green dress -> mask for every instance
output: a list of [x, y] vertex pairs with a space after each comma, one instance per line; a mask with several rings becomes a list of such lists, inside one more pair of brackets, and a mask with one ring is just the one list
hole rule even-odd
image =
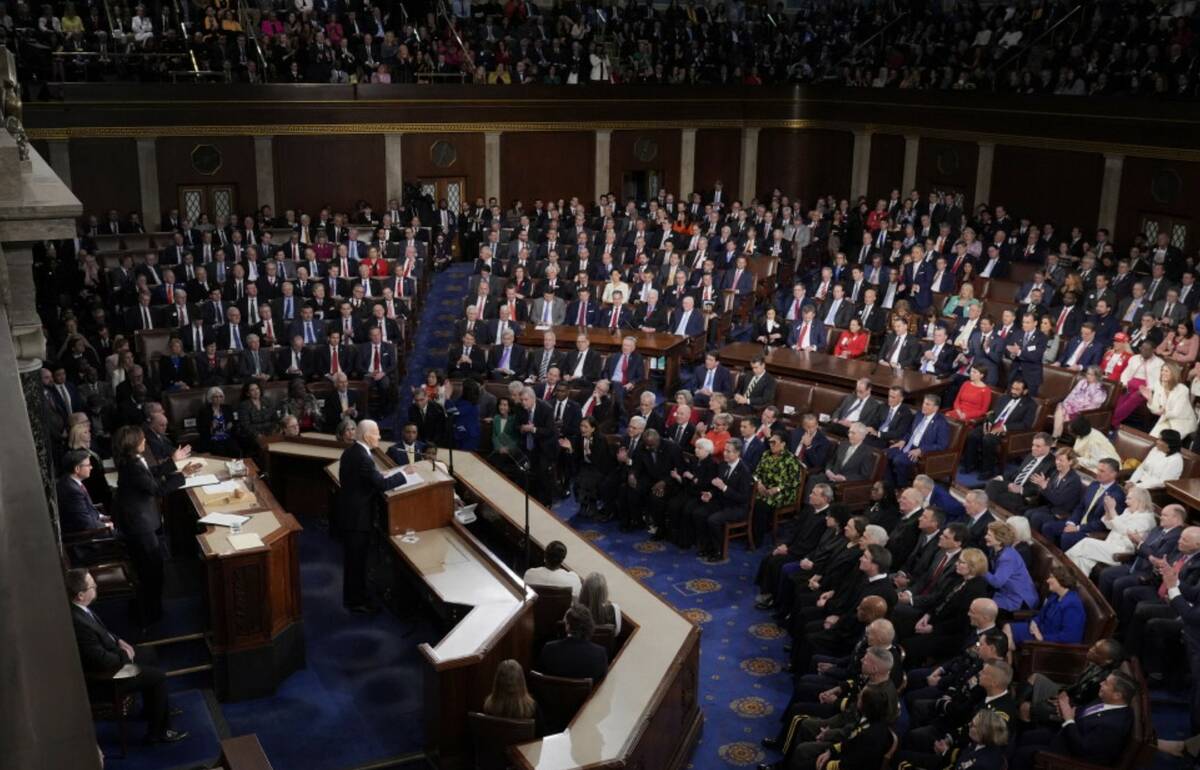
[[795, 501], [800, 481], [800, 468], [797, 460], [791, 452], [784, 451], [777, 455], [769, 452], [762, 456], [754, 476], [768, 489], [778, 487], [780, 491], [775, 495], [761, 495], [758, 499], [766, 503], [773, 509], [790, 504]]

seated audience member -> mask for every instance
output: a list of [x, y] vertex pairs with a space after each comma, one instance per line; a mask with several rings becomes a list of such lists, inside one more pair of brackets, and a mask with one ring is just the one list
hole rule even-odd
[[988, 597], [990, 590], [984, 576], [988, 566], [987, 558], [981, 550], [969, 548], [962, 550], [953, 566], [960, 580], [941, 595], [938, 602], [920, 617], [913, 628], [913, 632], [903, 643], [908, 653], [906, 663], [910, 668], [923, 665], [928, 660], [943, 660], [955, 654], [981, 633], [995, 626], [998, 610], [996, 604]]
[[151, 647], [134, 647], [111, 632], [90, 608], [96, 597], [96, 582], [86, 569], [71, 569], [66, 576], [67, 593], [70, 600], [74, 631], [84, 673], [98, 677], [112, 677], [119, 693], [140, 692], [143, 700], [143, 715], [147, 723], [146, 741], [150, 743], [173, 743], [186, 739], [189, 733], [170, 729], [170, 711], [165, 673], [157, 664]]
[[1101, 639], [1092, 644], [1086, 652], [1086, 665], [1070, 684], [1059, 683], [1042, 673], [1031, 673], [1026, 686], [1019, 688], [1021, 722], [1026, 726], [1057, 728], [1063, 721], [1057, 707], [1057, 697], [1060, 692], [1066, 693], [1072, 705], [1079, 707], [1097, 701], [1101, 683], [1113, 672], [1119, 669], [1124, 658], [1124, 652], [1120, 643], [1113, 639]]
[[1006, 618], [1019, 610], [1034, 607], [1038, 604], [1038, 595], [1025, 563], [1015, 548], [1016, 534], [1008, 524], [1001, 522], [992, 522], [988, 527], [985, 541], [992, 554], [993, 567], [983, 576], [993, 590], [993, 599]]
[[1074, 573], [1062, 565], [1054, 565], [1046, 581], [1048, 593], [1035, 618], [1029, 621], [1012, 622], [1004, 626], [1014, 648], [1031, 639], [1050, 642], [1076, 644], [1083, 639], [1086, 623], [1086, 612], [1077, 590], [1077, 583]]
[[968, 728], [966, 745], [957, 753], [957, 758], [952, 766], [953, 770], [966, 770], [971, 767], [980, 770], [1003, 770], [1007, 764], [1006, 759], [1009, 743], [1014, 733], [1013, 727], [1003, 714], [992, 710], [980, 709], [971, 720]]
[[608, 588], [605, 576], [601, 573], [593, 572], [584, 579], [578, 599], [580, 604], [588, 609], [597, 625], [608, 625], [613, 626], [613, 634], [615, 639], [620, 633], [622, 624], [621, 614], [619, 606], [608, 599]]
[[753, 472], [754, 483], [757, 491], [754, 509], [755, 542], [759, 540], [769, 527], [777, 509], [795, 504], [800, 486], [800, 469], [796, 458], [788, 452], [784, 435], [772, 432], [767, 440], [768, 450], [761, 458]]
[[935, 395], [928, 395], [923, 398], [921, 414], [914, 419], [911, 430], [907, 436], [892, 443], [887, 453], [889, 478], [896, 489], [908, 486], [919, 462], [926, 455], [944, 450], [949, 446], [950, 428], [944, 416], [939, 413], [940, 399]]
[[1127, 491], [1133, 488], [1140, 488], [1150, 490], [1164, 488], [1166, 482], [1179, 479], [1183, 473], [1182, 441], [1179, 433], [1171, 428], [1162, 431], [1156, 440], [1155, 445], [1137, 467], [1127, 483]]
[[523, 581], [534, 586], [555, 586], [571, 588], [573, 598], [578, 599], [582, 587], [582, 583], [578, 575], [563, 566], [567, 553], [567, 547], [561, 542], [556, 540], [549, 543], [545, 550], [545, 566], [529, 568], [525, 573]]
[[[532, 720], [540, 726], [542, 719], [540, 706], [528, 693], [525, 675], [520, 663], [513, 659], [506, 659], [497, 666], [491, 691], [485, 698], [481, 713], [505, 719]], [[537, 726], [535, 733], [541, 736], [542, 730]]]
[[1149, 401], [1155, 384], [1160, 382], [1160, 376], [1164, 362], [1155, 352], [1155, 346], [1148, 340], [1141, 344], [1138, 354], [1127, 363], [1120, 377], [1120, 382], [1125, 392], [1118, 398], [1112, 418], [1112, 429], [1116, 430]]
[[583, 605], [576, 603], [568, 609], [563, 618], [567, 637], [547, 643], [539, 654], [535, 670], [545, 675], [577, 679], [590, 678], [594, 687], [599, 685], [606, 675], [608, 666], [608, 655], [603, 647], [591, 641], [596, 626], [589, 610]]
[[985, 369], [981, 366], [974, 366], [969, 370], [970, 378], [959, 389], [953, 404], [944, 414], [964, 423], [974, 423], [988, 413], [992, 399], [992, 392], [985, 380]]
[[1053, 441], [1048, 434], [1040, 433], [1032, 439], [1030, 456], [1022, 459], [1017, 468], [1006, 471], [1002, 477], [988, 481], [985, 488], [989, 498], [1009, 511], [1015, 513], [1024, 513], [1042, 489], [1038, 482], [1049, 479], [1055, 468], [1055, 457], [1051, 451]]
[[1070, 434], [1076, 438], [1072, 447], [1077, 464], [1088, 471], [1095, 472], [1101, 460], [1107, 458], [1120, 459], [1115, 447], [1103, 431], [1094, 429], [1085, 416], [1078, 416], [1069, 423]]
[[964, 470], [975, 473], [984, 478], [995, 475], [999, 450], [1002, 440], [1007, 434], [1031, 429], [1038, 410], [1037, 403], [1029, 395], [1024, 381], [1017, 379], [1009, 384], [1007, 393], [999, 399], [994, 410], [988, 407], [986, 419], [972, 428], [968, 434], [964, 445], [962, 464]]
[[1085, 705], [1073, 703], [1069, 694], [1065, 691], [1058, 693], [1056, 704], [1063, 723], [1058, 729], [1037, 728], [1024, 732], [1012, 762], [1013, 770], [1027, 770], [1033, 767], [1034, 755], [1039, 751], [1045, 750], [1083, 761], [1107, 766], [1113, 758], [1122, 755], [1131, 735], [1134, 721], [1131, 704], [1138, 692], [1137, 683], [1121, 671], [1113, 671], [1100, 684], [1097, 701]]
[[1181, 379], [1179, 370], [1175, 364], [1167, 364], [1162, 367], [1158, 380], [1152, 388], [1151, 393], [1146, 405], [1148, 410], [1158, 418], [1149, 432], [1152, 436], [1157, 437], [1164, 431], [1169, 429], [1177, 431], [1181, 437], [1190, 436], [1197, 429], [1197, 414], [1192, 404], [1191, 395], [1188, 387]]
[[1120, 470], [1119, 462], [1112, 458], [1105, 458], [1098, 463], [1095, 480], [1084, 489], [1078, 505], [1067, 520], [1050, 520], [1043, 524], [1040, 530], [1044, 536], [1059, 545], [1062, 550], [1067, 551], [1078, 541], [1094, 532], [1104, 532], [1105, 527], [1102, 521], [1105, 508], [1104, 497], [1113, 497], [1116, 509], [1124, 508], [1125, 494], [1117, 480]]
[[242, 453], [235, 435], [235, 417], [232, 410], [224, 405], [225, 397], [224, 391], [218, 387], [210, 387], [206, 395], [206, 401], [197, 418], [197, 429], [198, 433], [197, 448], [198, 452], [233, 458], [240, 457]]
[[1099, 408], [1107, 401], [1108, 393], [1103, 384], [1103, 374], [1098, 366], [1087, 366], [1084, 377], [1079, 380], [1065, 398], [1056, 405], [1054, 413], [1054, 424], [1052, 436], [1056, 441], [1062, 436], [1065, 425], [1073, 421], [1080, 413]]

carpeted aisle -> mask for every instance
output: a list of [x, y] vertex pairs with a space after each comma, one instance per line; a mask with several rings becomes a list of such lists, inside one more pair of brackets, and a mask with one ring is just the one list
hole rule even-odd
[[302, 521], [300, 560], [308, 667], [290, 676], [271, 697], [222, 705], [222, 711], [233, 736], [256, 732], [275, 770], [332, 770], [360, 765], [421, 751], [423, 744], [422, 660], [416, 646], [439, 636], [425, 619], [402, 622], [386, 611], [374, 616], [350, 614], [342, 608], [341, 548], [313, 522]]
[[791, 692], [791, 675], [782, 671], [784, 635], [765, 612], [755, 610], [753, 576], [760, 558], [768, 552], [762, 543], [756, 552], [748, 552], [743, 541], [733, 543], [727, 563], [710, 565], [697, 558], [694, 551], [685, 552], [670, 543], [652, 541], [645, 532], [622, 533], [616, 522], [602, 523], [573, 519], [576, 509], [573, 497], [556, 504], [554, 511], [636, 577], [701, 627], [700, 689], [705, 721], [702, 734], [689, 766], [697, 769], [743, 767], [778, 758], [759, 747], [760, 738], [776, 734], [779, 717]]
[[444, 271], [433, 275], [418, 323], [416, 341], [407, 363], [406, 375], [401, 387], [396, 411], [392, 417], [393, 435], [397, 435], [406, 417], [413, 388], [424, 384], [426, 371], [436, 369], [444, 373], [446, 369], [448, 348], [453, 344], [454, 323], [461, 317], [460, 309], [466, 296], [473, 265], [469, 262], [452, 264]]

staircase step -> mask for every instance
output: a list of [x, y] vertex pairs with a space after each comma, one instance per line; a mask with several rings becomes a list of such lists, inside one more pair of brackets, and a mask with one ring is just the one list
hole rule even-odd
[[207, 663], [189, 667], [166, 671], [166, 677], [176, 677], [201, 672], [210, 671], [214, 668], [211, 663]]

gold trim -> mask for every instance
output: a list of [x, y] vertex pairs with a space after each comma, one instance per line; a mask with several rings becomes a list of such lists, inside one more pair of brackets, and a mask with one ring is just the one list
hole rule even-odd
[[[495, 122], [305, 124], [283, 124], [267, 128], [257, 125], [157, 126], [113, 126], [42, 128], [26, 129], [32, 140], [53, 140], [119, 138], [266, 136], [343, 136], [418, 133], [542, 132], [568, 131], [680, 129], [679, 121], [641, 121]], [[689, 121], [688, 129], [756, 128], [809, 129], [896, 134], [918, 134], [921, 138], [981, 142], [1059, 151], [1126, 155], [1155, 159], [1200, 162], [1200, 150], [1134, 144], [917, 127], [898, 125], [805, 119], [758, 120], [748, 121], [725, 119]]]

